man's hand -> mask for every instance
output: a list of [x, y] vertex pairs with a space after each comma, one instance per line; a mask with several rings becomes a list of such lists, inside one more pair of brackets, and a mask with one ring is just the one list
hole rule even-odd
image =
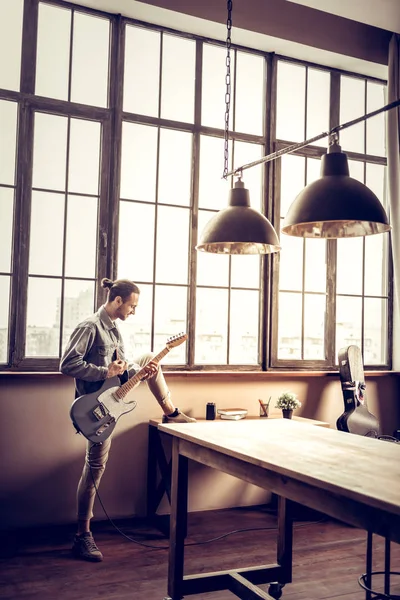
[[[143, 381], [156, 375], [158, 370], [158, 365], [155, 361], [151, 361], [145, 365], [141, 370], [141, 380]], [[142, 375], [143, 372], [143, 377]]]
[[114, 376], [123, 374], [126, 369], [127, 369], [128, 365], [128, 364], [125, 360], [118, 359], [109, 364], [108, 368], [107, 377], [108, 378], [114, 377]]

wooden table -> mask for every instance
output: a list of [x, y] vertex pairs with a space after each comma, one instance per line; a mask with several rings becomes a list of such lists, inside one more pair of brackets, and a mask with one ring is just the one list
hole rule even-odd
[[[154, 418], [149, 421], [148, 444], [147, 499], [147, 518], [168, 537], [169, 535], [169, 520], [157, 514], [157, 510], [165, 493], [169, 502], [171, 502], [171, 462], [169, 454], [163, 446], [162, 439], [166, 435], [162, 435], [158, 427], [162, 422], [162, 418]], [[293, 420], [304, 423], [309, 423], [320, 427], [329, 428], [330, 424], [328, 422], [297, 416], [292, 416]], [[250, 421], [266, 420], [257, 416], [248, 416], [238, 422], [241, 426]], [[202, 422], [206, 422], [210, 424], [220, 422], [231, 423], [231, 421], [223, 421], [218, 417], [213, 421], [207, 421], [204, 419], [198, 419], [198, 423]], [[268, 419], [282, 419], [281, 413], [269, 415]]]
[[[317, 427], [294, 420], [268, 418], [238, 422], [223, 421], [192, 424], [160, 424], [158, 430], [172, 437], [172, 470], [168, 596], [165, 600], [179, 600], [187, 595], [229, 589], [240, 598], [248, 600], [279, 598], [280, 594], [273, 596], [257, 587], [260, 583], [278, 582], [284, 584], [291, 582], [292, 556], [292, 523], [286, 512], [285, 499], [293, 500], [349, 524], [378, 534], [390, 540], [400, 542], [400, 459], [398, 445], [330, 429]], [[279, 497], [277, 564], [184, 576], [184, 541], [187, 517], [188, 465], [190, 459], [217, 469], [276, 493]]]

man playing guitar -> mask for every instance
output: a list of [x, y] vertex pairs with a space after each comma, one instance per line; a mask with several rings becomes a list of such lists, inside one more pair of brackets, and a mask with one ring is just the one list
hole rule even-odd
[[[143, 374], [140, 380], [147, 380], [148, 387], [161, 407], [165, 422], [195, 422], [195, 419], [183, 414], [172, 402], [170, 393], [160, 366], [152, 359], [154, 354], [150, 353], [140, 356], [135, 363], [128, 363], [125, 358], [123, 343], [120, 332], [116, 323], [117, 319], [126, 320], [129, 316], [134, 314], [139, 300], [140, 290], [134, 282], [122, 279], [114, 281], [104, 278], [101, 283], [102, 287], [108, 289], [107, 301], [97, 312], [80, 323], [73, 332], [61, 358], [60, 369], [62, 373], [75, 378], [76, 398], [99, 390], [106, 379], [119, 376], [122, 384], [140, 370]], [[105, 469], [111, 444], [111, 434], [103, 443], [97, 443], [87, 440], [85, 461], [77, 492], [77, 506], [78, 526], [72, 550], [75, 557], [91, 561], [101, 561], [103, 556], [94, 541], [90, 528], [90, 521], [93, 516], [93, 509], [95, 494]]]

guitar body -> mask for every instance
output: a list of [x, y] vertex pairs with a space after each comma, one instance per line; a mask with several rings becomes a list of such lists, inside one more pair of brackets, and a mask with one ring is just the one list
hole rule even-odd
[[121, 384], [118, 376], [105, 380], [101, 388], [96, 392], [80, 396], [73, 403], [70, 410], [70, 417], [77, 431], [83, 435], [90, 441], [97, 444], [105, 441], [111, 434], [120, 416], [133, 410], [136, 406], [136, 402], [127, 403], [115, 396], [115, 392], [120, 388]]
[[369, 437], [378, 437], [379, 433], [379, 423], [377, 419], [368, 409], [365, 391], [364, 371], [360, 347], [353, 345], [340, 349], [338, 354], [339, 364], [339, 372], [344, 402], [344, 411], [341, 416], [337, 419], [336, 425], [338, 430]]

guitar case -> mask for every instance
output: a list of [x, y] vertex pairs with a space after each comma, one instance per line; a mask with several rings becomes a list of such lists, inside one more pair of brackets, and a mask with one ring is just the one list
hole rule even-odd
[[338, 354], [339, 366], [339, 373], [344, 403], [344, 413], [337, 419], [336, 426], [338, 430], [369, 437], [379, 437], [379, 423], [376, 417], [368, 411], [363, 363], [360, 348], [354, 344], [340, 349]]

